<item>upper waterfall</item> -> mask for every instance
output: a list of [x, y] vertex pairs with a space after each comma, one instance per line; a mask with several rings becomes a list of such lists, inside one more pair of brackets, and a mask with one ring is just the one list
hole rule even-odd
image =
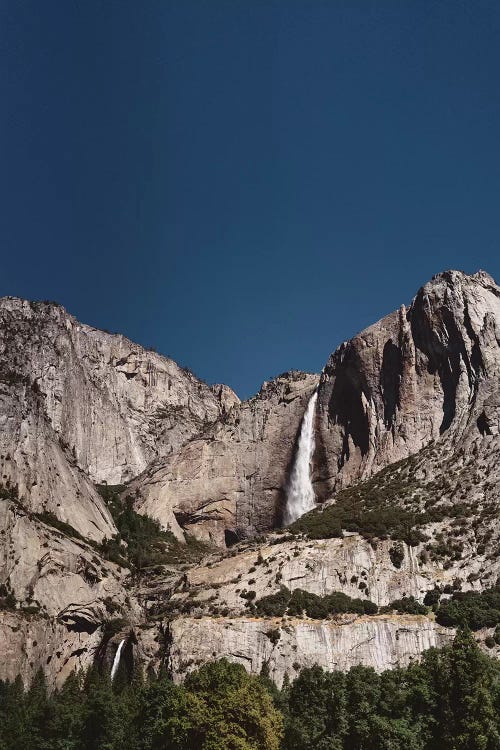
[[122, 650], [125, 643], [126, 639], [122, 639], [116, 651], [111, 671], [111, 680], [113, 681], [115, 676], [118, 669], [119, 664]]
[[315, 497], [310, 474], [310, 466], [314, 450], [314, 415], [318, 392], [316, 390], [310, 399], [302, 421], [296, 455], [287, 489], [287, 497], [283, 520], [285, 526], [290, 524], [301, 516], [315, 507]]

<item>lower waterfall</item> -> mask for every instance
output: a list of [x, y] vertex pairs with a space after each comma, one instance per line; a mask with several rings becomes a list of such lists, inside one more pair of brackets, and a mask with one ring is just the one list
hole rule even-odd
[[283, 520], [285, 526], [290, 524], [301, 516], [315, 507], [315, 497], [310, 474], [310, 466], [314, 450], [314, 415], [318, 392], [316, 390], [310, 399], [302, 421], [298, 443], [297, 451], [287, 489], [287, 497]]
[[115, 655], [111, 671], [111, 681], [113, 681], [119, 666], [121, 654], [121, 652], [125, 643], [126, 639], [123, 639], [120, 643], [115, 654]]

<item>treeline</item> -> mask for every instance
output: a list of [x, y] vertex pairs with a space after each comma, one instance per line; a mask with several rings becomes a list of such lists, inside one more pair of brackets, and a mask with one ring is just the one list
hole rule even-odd
[[466, 627], [472, 630], [495, 627], [494, 635], [487, 638], [487, 645], [493, 646], [500, 642], [500, 584], [480, 592], [474, 591], [463, 592], [453, 591], [443, 599], [443, 592], [437, 587], [426, 594], [423, 605], [412, 596], [406, 596], [385, 606], [379, 607], [370, 600], [350, 597], [342, 592], [334, 592], [325, 596], [321, 596], [299, 589], [292, 591], [282, 585], [279, 591], [254, 601], [250, 596], [253, 592], [244, 592], [239, 595], [248, 599], [247, 606], [250, 612], [265, 617], [283, 617], [285, 614], [292, 617], [307, 617], [313, 619], [325, 619], [331, 616], [347, 613], [370, 615], [393, 613], [419, 615], [427, 615], [434, 611], [437, 623], [447, 627]]
[[498, 750], [500, 746], [500, 662], [482, 654], [469, 632], [460, 631], [451, 647], [427, 651], [419, 664], [378, 674], [372, 668], [354, 667], [348, 673], [326, 672], [318, 667], [303, 669], [291, 685], [286, 678], [281, 691], [265, 676], [249, 676], [243, 667], [224, 660], [206, 665], [188, 675], [183, 685], [176, 685], [165, 676], [146, 680], [136, 673], [129, 682], [124, 668], [113, 682], [93, 668], [85, 675], [71, 675], [60, 690], [49, 696], [43, 675], [39, 673], [26, 692], [19, 678], [13, 684], [0, 683], [0, 750]]

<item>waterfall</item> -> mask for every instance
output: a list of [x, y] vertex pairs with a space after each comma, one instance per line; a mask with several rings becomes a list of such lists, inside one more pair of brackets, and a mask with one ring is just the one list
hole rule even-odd
[[314, 416], [317, 397], [316, 390], [310, 399], [302, 421], [298, 443], [297, 451], [287, 489], [287, 498], [283, 521], [285, 526], [290, 524], [301, 516], [315, 507], [315, 497], [310, 474], [310, 465], [314, 450]]
[[111, 681], [113, 681], [116, 675], [118, 668], [120, 662], [121, 652], [126, 641], [124, 638], [120, 643], [115, 654], [115, 655], [111, 671]]

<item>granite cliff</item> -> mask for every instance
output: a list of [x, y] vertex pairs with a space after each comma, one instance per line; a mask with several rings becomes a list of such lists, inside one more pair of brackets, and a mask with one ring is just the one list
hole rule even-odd
[[[484, 271], [470, 276], [453, 270], [436, 276], [418, 292], [413, 301], [336, 348], [320, 375], [292, 371], [265, 383], [257, 395], [242, 404], [227, 386], [208, 386], [171, 360], [114, 335], [81, 324], [58, 305], [4, 298], [0, 303], [0, 638], [5, 649], [0, 678], [13, 678], [18, 672], [28, 681], [40, 665], [55, 685], [73, 669], [98, 661], [107, 668], [119, 641], [127, 638], [124, 658], [171, 671], [177, 680], [198, 663], [227, 654], [254, 672], [265, 668], [278, 683], [301, 667], [317, 662], [328, 668], [364, 663], [380, 669], [408, 662], [430, 646], [449, 642], [454, 627], [437, 622], [434, 610], [421, 604], [496, 587], [499, 576], [500, 394], [500, 289]], [[287, 488], [305, 410], [314, 391], [318, 391], [314, 420], [315, 447], [310, 471], [319, 507], [285, 530], [281, 529]], [[125, 515], [132, 531], [141, 517], [157, 519], [154, 563], [131, 562], [131, 543], [116, 532]], [[480, 642], [491, 641], [495, 623], [476, 628]], [[342, 612], [331, 608], [336, 591], [344, 595]], [[318, 608], [313, 617], [303, 602]]]
[[340, 346], [330, 357], [322, 373], [318, 401], [318, 451], [315, 474], [319, 495], [326, 496], [337, 488], [370, 475], [388, 464], [416, 453], [431, 441], [446, 436], [458, 441], [469, 423], [481, 419], [485, 429], [497, 419], [496, 405], [500, 332], [500, 290], [491, 277], [483, 271], [470, 277], [456, 270], [438, 275], [420, 289], [408, 309], [404, 306]]

